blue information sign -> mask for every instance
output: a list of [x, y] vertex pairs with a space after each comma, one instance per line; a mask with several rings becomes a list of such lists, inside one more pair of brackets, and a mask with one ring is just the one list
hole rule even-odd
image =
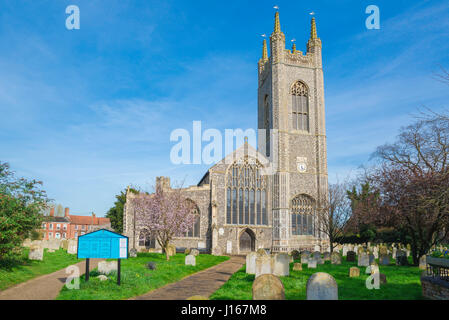
[[77, 255], [79, 259], [86, 258], [122, 259], [128, 259], [128, 237], [122, 235], [105, 229], [102, 229], [97, 231], [83, 235], [78, 237], [78, 253]]

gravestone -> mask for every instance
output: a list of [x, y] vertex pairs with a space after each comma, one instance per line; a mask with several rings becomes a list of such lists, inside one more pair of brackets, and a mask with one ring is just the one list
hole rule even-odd
[[368, 256], [369, 258], [369, 264], [373, 264], [375, 261], [375, 256], [373, 254], [369, 254]]
[[349, 277], [359, 277], [360, 275], [360, 269], [357, 267], [351, 267], [349, 270]]
[[321, 252], [321, 247], [319, 245], [315, 245], [314, 250], [316, 252]]
[[256, 258], [256, 267], [255, 276], [256, 278], [264, 274], [272, 274], [272, 260], [271, 256], [267, 255], [258, 255]]
[[289, 275], [289, 271], [290, 257], [288, 254], [284, 253], [278, 253], [274, 255], [273, 260], [273, 274], [277, 276], [287, 276]]
[[396, 256], [396, 265], [403, 266], [404, 266], [408, 265], [408, 261], [407, 256], [405, 251], [401, 250], [398, 250]]
[[298, 271], [302, 271], [302, 263], [294, 263], [293, 268], [293, 270]]
[[349, 246], [348, 248], [345, 244], [343, 247], [342, 256], [345, 257], [346, 257], [348, 250], [349, 252]]
[[301, 253], [301, 263], [308, 263], [308, 262], [311, 257], [310, 258], [310, 253], [306, 252], [302, 252], [304, 253]]
[[61, 241], [61, 248], [63, 248], [63, 250], [67, 251], [68, 249], [68, 240], [65, 239]]
[[194, 256], [198, 256], [199, 254], [199, 250], [195, 248], [193, 248], [191, 249], [189, 254]]
[[427, 268], [426, 257], [426, 255], [424, 255], [420, 257], [419, 262], [419, 269], [424, 270], [428, 269]]
[[129, 250], [129, 257], [133, 258], [137, 257], [137, 250], [133, 248]]
[[149, 262], [148, 262], [146, 266], [147, 266], [147, 269], [152, 270], [156, 270], [157, 266], [156, 267], [156, 262], [151, 261]]
[[369, 258], [368, 254], [364, 253], [361, 253], [358, 257], [358, 266], [362, 266], [365, 267], [369, 266], [370, 262], [369, 264]]
[[331, 264], [340, 265], [342, 262], [342, 258], [340, 254], [341, 253], [335, 252], [334, 251], [331, 255]]
[[77, 254], [78, 245], [77, 244], [76, 240], [69, 240], [68, 242], [68, 246], [67, 253], [70, 254]]
[[308, 262], [308, 266], [309, 270], [311, 268], [316, 268], [317, 266], [317, 261], [313, 259], [309, 259]]
[[354, 262], [355, 260], [356, 255], [354, 251], [348, 251], [347, 254], [346, 260], [349, 262]]
[[54, 250], [59, 250], [61, 242], [61, 240], [53, 239], [51, 240], [47, 240], [47, 242], [45, 244], [45, 248], [51, 249]]
[[107, 275], [113, 272], [116, 272], [117, 270], [117, 263], [116, 261], [112, 261], [108, 262], [106, 261], [102, 261], [98, 263], [98, 272], [102, 274]]
[[42, 247], [36, 246], [31, 246], [30, 249], [28, 256], [28, 259], [31, 260], [37, 260], [42, 261], [43, 259], [44, 250]]
[[166, 253], [168, 256], [172, 256], [176, 254], [176, 247], [174, 245], [170, 244], [169, 244], [166, 249]]
[[390, 263], [390, 258], [388, 254], [381, 254], [379, 258], [379, 263], [382, 265], [389, 265]]
[[256, 278], [253, 283], [252, 288], [252, 292], [253, 300], [285, 300], [285, 291], [284, 287], [282, 283], [278, 277], [272, 274], [263, 274]]
[[334, 278], [330, 275], [323, 272], [319, 272], [314, 274], [308, 279], [306, 287], [306, 292], [307, 300], [338, 300], [338, 286]]
[[379, 276], [380, 284], [386, 284], [387, 282], [387, 278], [385, 274], [380, 273]]
[[185, 257], [185, 265], [195, 266], [196, 264], [196, 257], [194, 255], [190, 254]]
[[314, 253], [313, 251], [312, 258], [316, 260], [321, 259], [321, 253], [319, 251], [315, 251]]
[[99, 279], [101, 281], [107, 281], [108, 279], [109, 278], [104, 275], [100, 275], [95, 278]]
[[379, 251], [379, 255], [386, 255], [388, 254], [388, 250], [386, 246], [380, 246]]
[[246, 273], [249, 274], [255, 274], [256, 272], [256, 263], [257, 253], [255, 252], [251, 252], [247, 254], [246, 259]]
[[184, 254], [188, 255], [189, 254], [190, 254], [191, 249], [189, 248], [187, 248], [184, 250]]
[[259, 255], [268, 255], [268, 254], [265, 249], [261, 248], [260, 248], [255, 252]]
[[329, 261], [331, 260], [331, 256], [330, 252], [324, 252], [323, 256], [323, 260], [325, 261]]

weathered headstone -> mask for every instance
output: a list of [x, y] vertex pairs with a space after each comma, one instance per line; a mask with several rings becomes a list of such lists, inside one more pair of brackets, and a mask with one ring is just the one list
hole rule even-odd
[[191, 249], [189, 254], [194, 256], [198, 256], [199, 254], [199, 250], [195, 248], [193, 248]]
[[196, 257], [194, 255], [190, 254], [185, 257], [185, 265], [195, 266], [196, 264]]
[[31, 246], [30, 249], [28, 256], [28, 259], [31, 260], [38, 260], [42, 261], [43, 259], [44, 250], [42, 247], [38, 246]]
[[257, 253], [255, 252], [251, 252], [247, 254], [246, 259], [246, 273], [249, 274], [255, 274], [256, 272], [256, 263]]
[[70, 254], [77, 254], [77, 241], [75, 240], [69, 240], [68, 242], [68, 246], [67, 253]]
[[313, 259], [309, 259], [308, 262], [308, 268], [316, 268], [317, 266], [317, 261]]
[[253, 300], [285, 300], [285, 291], [284, 287], [282, 283], [278, 277], [272, 274], [263, 274], [256, 278], [253, 283], [252, 288], [252, 292]]
[[274, 258], [273, 265], [273, 274], [277, 276], [288, 276], [289, 274], [290, 255], [283, 253], [278, 253], [274, 255], [273, 260]]
[[302, 271], [302, 263], [294, 263], [293, 268], [293, 270], [298, 271]]
[[379, 258], [379, 263], [382, 265], [389, 265], [390, 263], [390, 258], [388, 254], [381, 254]]
[[311, 257], [310, 258], [310, 253], [306, 252], [302, 252], [301, 255], [301, 263], [308, 263], [308, 262]]
[[329, 261], [331, 260], [331, 256], [330, 252], [324, 252], [323, 255], [323, 260], [325, 261]]
[[61, 241], [61, 247], [62, 249], [67, 251], [68, 249], [68, 240], [65, 239]]
[[133, 248], [129, 250], [129, 256], [130, 258], [134, 258], [137, 257], [137, 250], [134, 248]]
[[375, 256], [373, 254], [369, 254], [368, 256], [369, 258], [369, 264], [373, 264], [375, 261]]
[[369, 258], [368, 254], [364, 253], [361, 253], [358, 257], [358, 266], [365, 266], [363, 267], [369, 266], [370, 262], [369, 264]]
[[98, 272], [102, 274], [107, 275], [113, 272], [116, 272], [117, 270], [117, 262], [115, 261], [108, 262], [106, 261], [102, 261], [98, 263]]
[[427, 268], [426, 255], [424, 255], [420, 257], [419, 262], [419, 269], [424, 270], [428, 269]]
[[176, 247], [174, 245], [170, 244], [169, 244], [166, 249], [166, 254], [167, 252], [168, 256], [172, 256], [176, 254]]
[[396, 264], [401, 266], [405, 266], [408, 265], [408, 261], [407, 257], [406, 252], [402, 250], [398, 250], [396, 256]]
[[355, 260], [356, 255], [354, 251], [348, 251], [347, 254], [346, 260], [349, 262], [354, 262]]
[[349, 270], [349, 277], [359, 277], [360, 275], [360, 269], [357, 267], [351, 267]]
[[267, 255], [258, 255], [256, 258], [256, 270], [255, 274], [256, 278], [264, 274], [272, 274], [272, 260], [271, 256]]
[[146, 265], [149, 270], [156, 270], [157, 266], [156, 267], [156, 262], [151, 261], [146, 264], [148, 265]]
[[306, 289], [307, 300], [338, 300], [338, 286], [334, 278], [330, 275], [323, 272], [319, 272], [314, 274], [309, 278], [307, 282]]
[[291, 256], [292, 256], [294, 260], [298, 260], [300, 257], [300, 252], [298, 250], [294, 250], [291, 252]]
[[331, 264], [340, 265], [342, 262], [342, 258], [339, 252], [335, 252], [335, 250], [331, 255]]

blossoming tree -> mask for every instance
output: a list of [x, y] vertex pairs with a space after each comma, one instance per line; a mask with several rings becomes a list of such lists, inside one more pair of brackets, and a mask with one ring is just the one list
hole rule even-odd
[[166, 255], [167, 260], [169, 260], [169, 254], [167, 249], [170, 242], [174, 237], [183, 235], [191, 229], [198, 217], [195, 211], [195, 204], [184, 196], [181, 189], [172, 189], [168, 191], [161, 188], [152, 194], [139, 194], [134, 200], [136, 212], [136, 222], [154, 236]]

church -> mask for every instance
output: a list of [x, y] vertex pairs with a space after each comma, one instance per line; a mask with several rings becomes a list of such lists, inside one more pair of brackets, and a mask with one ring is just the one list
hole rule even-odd
[[[262, 248], [275, 252], [290, 252], [294, 250], [316, 250], [318, 246], [324, 249], [328, 244], [327, 236], [319, 231], [317, 213], [323, 208], [328, 192], [323, 71], [322, 66], [322, 45], [317, 33], [315, 18], [311, 20], [311, 30], [305, 54], [297, 49], [294, 43], [292, 49], [286, 49], [285, 36], [281, 29], [279, 13], [275, 13], [274, 30], [270, 37], [270, 55], [268, 55], [267, 41], [263, 41], [262, 57], [258, 62], [258, 140], [257, 150], [245, 141], [243, 145], [210, 168], [197, 185], [183, 188], [184, 195], [195, 204], [198, 218], [193, 228], [182, 237], [175, 238], [172, 243], [178, 248], [197, 248], [201, 251], [217, 255], [240, 255]], [[123, 225], [124, 235], [129, 236], [129, 248], [139, 251], [159, 251], [160, 247], [155, 239], [136, 223], [133, 201], [134, 195], [128, 192], [124, 210]], [[172, 188], [168, 177], [157, 177], [156, 186], [168, 191]]]

